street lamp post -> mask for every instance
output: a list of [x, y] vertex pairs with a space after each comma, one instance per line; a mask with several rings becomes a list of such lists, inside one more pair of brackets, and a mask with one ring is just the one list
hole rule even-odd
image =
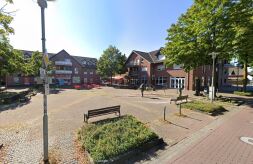
[[48, 59], [46, 49], [45, 29], [45, 16], [44, 12], [46, 7], [47, 9], [47, 1], [45, 0], [37, 0], [37, 2], [41, 9], [41, 20], [42, 38], [42, 43], [43, 61], [44, 79], [44, 86], [43, 105], [43, 159], [44, 163], [48, 163], [49, 162], [48, 153], [48, 123], [47, 106], [47, 94], [49, 87], [48, 89], [48, 84], [47, 71], [46, 71]]
[[212, 85], [211, 83], [212, 87], [211, 85], [212, 90], [211, 88], [211, 95], [212, 93], [211, 97], [211, 101], [213, 104], [214, 98], [214, 89], [215, 91], [214, 87], [214, 83], [215, 69], [215, 60], [218, 54], [217, 52], [211, 52], [213, 53], [208, 54], [212, 56], [213, 61], [212, 76]]

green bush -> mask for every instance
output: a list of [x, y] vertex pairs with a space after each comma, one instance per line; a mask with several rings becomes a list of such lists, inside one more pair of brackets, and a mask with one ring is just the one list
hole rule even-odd
[[213, 115], [217, 115], [221, 114], [226, 111], [227, 111], [223, 106], [208, 102], [198, 101], [193, 101], [182, 105], [182, 107], [192, 110], [202, 111], [203, 112]]
[[253, 96], [253, 92], [244, 92], [238, 91], [234, 91], [234, 94], [242, 96]]
[[78, 139], [81, 141], [82, 147], [86, 149], [90, 154], [94, 161], [107, 160], [117, 156], [128, 151], [138, 147], [158, 137], [156, 134], [149, 129], [142, 123], [132, 116], [126, 115], [128, 116], [123, 116], [119, 118], [116, 118], [99, 122], [94, 124], [89, 124], [81, 128], [78, 133]]

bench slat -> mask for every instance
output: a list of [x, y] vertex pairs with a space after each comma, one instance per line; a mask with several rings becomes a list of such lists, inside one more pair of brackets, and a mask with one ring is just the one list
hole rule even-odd
[[102, 113], [107, 113], [112, 111], [113, 112], [117, 112], [120, 110], [118, 109], [110, 109], [110, 110], [96, 111], [88, 112], [88, 115], [94, 115]]
[[94, 117], [104, 115], [115, 113], [115, 114], [118, 113], [119, 113], [119, 117], [120, 115], [120, 105], [116, 106], [115, 106], [103, 108], [98, 109], [88, 110], [87, 114], [84, 114], [84, 121], [88, 122], [88, 119]]
[[88, 118], [90, 118], [103, 115], [108, 114], [118, 113], [118, 110], [117, 112], [115, 111], [110, 111], [112, 112], [103, 113], [99, 113], [95, 115], [89, 115]]
[[95, 111], [103, 111], [107, 109], [120, 109], [120, 106], [114, 106], [110, 107], [102, 108], [90, 110], [89, 109], [88, 113]]

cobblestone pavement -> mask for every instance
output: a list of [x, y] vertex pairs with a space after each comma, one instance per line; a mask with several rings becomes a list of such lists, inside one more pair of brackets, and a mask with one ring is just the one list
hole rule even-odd
[[[179, 112], [175, 104], [169, 104], [169, 98], [177, 94], [175, 90], [145, 92], [142, 99], [140, 95], [140, 91], [136, 90], [116, 89], [106, 87], [101, 89], [83, 90], [63, 90], [57, 94], [52, 94], [48, 96], [49, 135], [49, 152], [57, 152], [57, 157], [61, 163], [78, 163], [75, 154], [74, 141], [76, 137], [77, 129], [83, 125], [83, 114], [86, 110], [116, 105], [121, 105], [122, 114], [132, 114], [145, 123], [151, 128], [169, 144], [176, 143], [207, 125], [217, 117], [211, 117], [204, 114], [187, 110], [182, 111], [188, 117], [179, 117], [174, 114]], [[43, 150], [42, 145], [42, 118], [43, 114], [42, 105], [42, 94], [35, 95], [29, 104], [3, 111], [0, 110], [0, 144], [4, 145], [0, 152], [0, 163], [41, 163]], [[165, 106], [167, 107], [166, 118], [171, 124], [163, 120], [163, 110]], [[91, 121], [106, 118], [112, 116], [107, 116], [92, 119]]]
[[[240, 111], [232, 116], [231, 118], [226, 120], [213, 130], [209, 128], [209, 133], [207, 133], [195, 142], [179, 152], [173, 157], [169, 159], [170, 154], [162, 160], [154, 161], [155, 162], [163, 163], [180, 164], [200, 164], [204, 163], [213, 164], [253, 164], [253, 121], [252, 123], [253, 116], [253, 110], [252, 106], [241, 107]], [[248, 143], [243, 142], [239, 139], [242, 137], [247, 137], [251, 138]]]

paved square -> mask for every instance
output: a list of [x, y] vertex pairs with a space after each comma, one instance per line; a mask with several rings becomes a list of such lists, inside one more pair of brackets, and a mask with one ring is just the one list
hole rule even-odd
[[[177, 94], [176, 90], [156, 91], [145, 92], [142, 99], [139, 90], [117, 89], [106, 87], [100, 89], [84, 90], [70, 90], [66, 89], [61, 91], [57, 94], [52, 94], [48, 96], [49, 133], [49, 149], [58, 151], [62, 162], [71, 163], [77, 163], [75, 154], [75, 150], [73, 145], [77, 129], [83, 125], [83, 115], [87, 110], [116, 105], [121, 105], [122, 114], [131, 114], [135, 116], [140, 120], [145, 123], [169, 144], [175, 143], [179, 141], [210, 123], [214, 118], [204, 114], [187, 110], [182, 110], [188, 117], [182, 118], [175, 115], [178, 111], [177, 107], [173, 104], [169, 104], [170, 97]], [[42, 158], [42, 118], [43, 114], [42, 99], [42, 94], [34, 96], [29, 104], [9, 110], [0, 111], [0, 142], [4, 144], [0, 154], [0, 161], [4, 163], [38, 163]], [[163, 110], [166, 105], [167, 110], [166, 119], [174, 124], [163, 121]], [[109, 117], [114, 117], [113, 116], [98, 117], [90, 120], [94, 121]]]

